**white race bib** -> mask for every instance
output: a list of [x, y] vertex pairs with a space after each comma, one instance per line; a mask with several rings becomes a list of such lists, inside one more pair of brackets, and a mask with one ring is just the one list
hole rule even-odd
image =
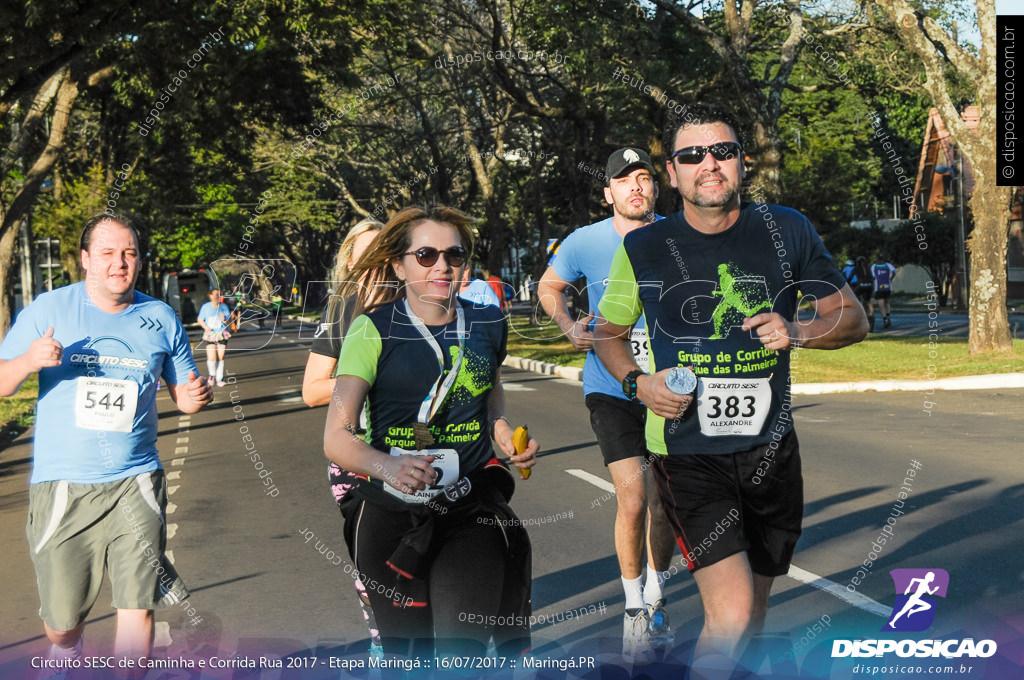
[[424, 490], [418, 490], [410, 494], [404, 493], [395, 488], [385, 479], [384, 490], [406, 503], [425, 504], [432, 498], [442, 493], [445, 487], [459, 480], [459, 455], [454, 449], [428, 449], [416, 451], [407, 451], [397, 447], [392, 447], [390, 453], [393, 457], [408, 454], [416, 457], [431, 455], [435, 457], [432, 465], [437, 475], [434, 485]]
[[645, 372], [649, 372], [649, 343], [646, 328], [637, 328], [633, 327], [630, 336], [630, 342], [634, 359], [639, 367]]
[[732, 379], [701, 377], [698, 382], [697, 395], [697, 405], [701, 431], [706, 436], [724, 436], [731, 435], [754, 436], [760, 434], [771, 406], [771, 389], [768, 378]]
[[132, 432], [137, 406], [139, 384], [131, 380], [91, 377], [79, 377], [77, 381], [75, 404], [75, 425], [82, 428], [103, 431]]

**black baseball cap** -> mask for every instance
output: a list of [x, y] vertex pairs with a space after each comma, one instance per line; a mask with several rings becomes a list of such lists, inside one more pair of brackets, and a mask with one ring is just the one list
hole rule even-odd
[[611, 179], [624, 176], [637, 167], [643, 167], [654, 175], [655, 171], [649, 154], [642, 149], [634, 147], [627, 147], [616, 150], [609, 156], [606, 167], [606, 182], [610, 182]]

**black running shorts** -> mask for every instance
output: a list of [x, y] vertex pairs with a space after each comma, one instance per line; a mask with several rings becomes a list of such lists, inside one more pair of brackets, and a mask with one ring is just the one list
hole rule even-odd
[[802, 479], [798, 440], [795, 431], [791, 431], [778, 441], [748, 451], [730, 454], [659, 456], [655, 466], [655, 473], [664, 507], [690, 572], [709, 566], [739, 552], [747, 552], [752, 571], [763, 576], [780, 576], [787, 573], [801, 529], [803, 509]]
[[606, 466], [613, 462], [633, 457], [642, 457], [647, 455], [645, 429], [646, 407], [641, 403], [613, 397], [597, 392], [585, 395], [585, 402], [590, 412], [591, 426], [597, 438]]

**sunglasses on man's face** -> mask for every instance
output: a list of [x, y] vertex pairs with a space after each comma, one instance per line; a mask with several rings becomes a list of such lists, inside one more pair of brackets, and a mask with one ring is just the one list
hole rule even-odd
[[698, 164], [703, 161], [707, 153], [710, 153], [715, 160], [720, 162], [733, 159], [739, 156], [741, 149], [741, 145], [737, 142], [719, 142], [712, 146], [693, 146], [684, 148], [672, 153], [671, 158], [675, 159], [682, 164]]
[[422, 247], [414, 251], [407, 252], [402, 255], [414, 255], [418, 263], [424, 267], [431, 267], [437, 262], [440, 255], [444, 254], [446, 260], [449, 265], [453, 267], [458, 267], [464, 264], [467, 258], [467, 251], [461, 246], [454, 246], [444, 250], [439, 250], [433, 247]]

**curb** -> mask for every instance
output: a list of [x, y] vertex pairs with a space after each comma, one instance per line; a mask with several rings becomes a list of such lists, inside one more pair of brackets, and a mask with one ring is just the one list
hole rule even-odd
[[575, 381], [582, 382], [582, 368], [572, 367], [567, 367], [552, 363], [538, 361], [536, 360], [513, 356], [506, 356], [503, 365], [544, 375], [550, 375]]
[[[865, 392], [928, 391], [941, 390], [1018, 389], [1024, 389], [1024, 372], [985, 375], [965, 376], [928, 380], [889, 380], [825, 383], [796, 383], [791, 386], [791, 394], [810, 395]], [[582, 368], [559, 366], [561, 365], [513, 356], [507, 356], [502, 365], [545, 375], [549, 375], [576, 381], [582, 383]]]

